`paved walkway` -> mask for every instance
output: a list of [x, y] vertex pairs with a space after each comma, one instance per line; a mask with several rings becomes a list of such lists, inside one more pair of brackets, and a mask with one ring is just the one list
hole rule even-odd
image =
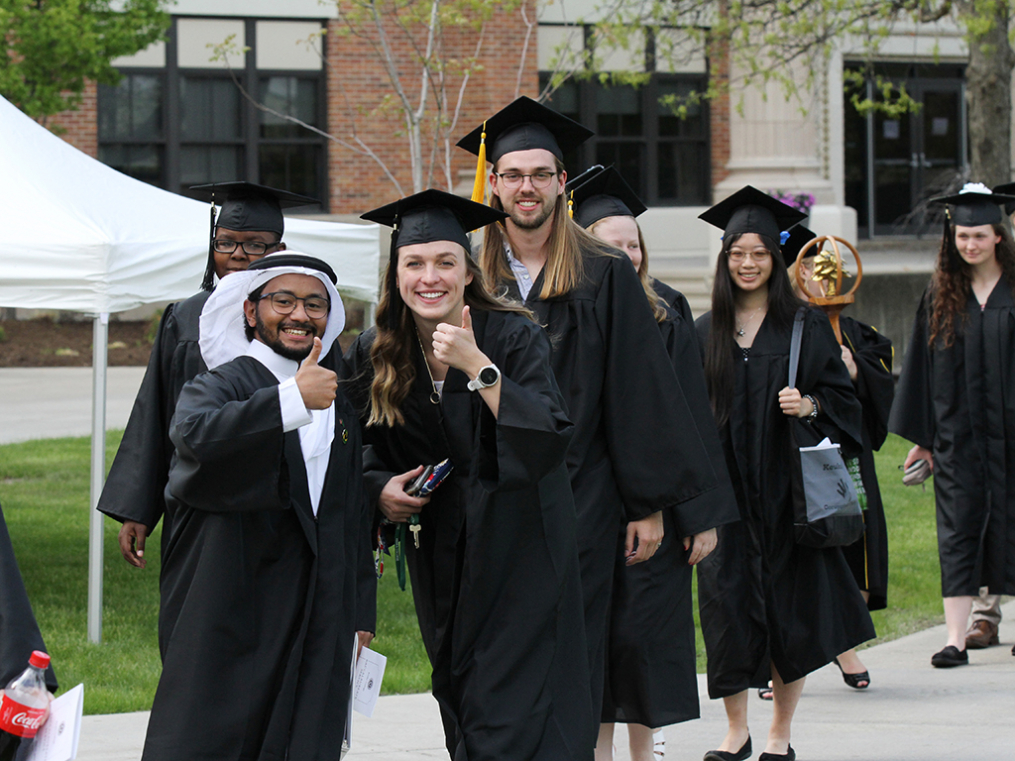
[[[1015, 601], [1003, 605], [1002, 646], [970, 652], [971, 665], [948, 670], [932, 669], [928, 658], [946, 641], [943, 625], [862, 651], [861, 656], [872, 674], [872, 686], [864, 692], [847, 688], [833, 664], [810, 676], [795, 717], [793, 743], [801, 761], [970, 761], [974, 759], [1015, 760], [1015, 658], [1010, 654], [1015, 637]], [[372, 719], [354, 715], [353, 746], [348, 758], [406, 761], [448, 760], [436, 703], [429, 694], [382, 697]], [[78, 761], [137, 761], [140, 757], [148, 714], [138, 713], [85, 717]], [[706, 750], [718, 744], [725, 731], [725, 716], [721, 702], [706, 699], [703, 677], [699, 677], [702, 719], [667, 728], [666, 761], [698, 761]], [[752, 695], [749, 704], [756, 756], [761, 752], [772, 708]], [[629, 761], [622, 729], [618, 733], [618, 761]]]
[[[0, 444], [34, 439], [73, 436], [90, 436], [92, 422], [92, 367], [76, 367], [72, 368], [0, 368]], [[125, 427], [138, 389], [144, 376], [145, 367], [112, 367], [107, 369], [107, 403], [106, 424], [109, 429]]]
[[[1015, 658], [1010, 654], [1015, 637], [1015, 601], [1005, 604], [1000, 646], [971, 653], [971, 665], [950, 670], [931, 669], [928, 658], [946, 641], [943, 625], [861, 652], [872, 675], [872, 686], [864, 692], [846, 688], [833, 665], [810, 676], [796, 716], [793, 742], [801, 761], [943, 761], [975, 759], [1015, 759]], [[91, 368], [0, 369], [0, 443], [43, 437], [89, 435], [91, 428]], [[382, 697], [372, 719], [356, 715], [353, 728], [353, 748], [349, 758], [407, 761], [447, 759], [437, 707], [430, 694]], [[146, 712], [85, 717], [78, 760], [83, 761], [137, 761], [140, 757], [148, 716]], [[725, 716], [721, 701], [708, 700], [700, 677], [701, 719], [667, 729], [666, 761], [696, 761], [725, 734]], [[109, 368], [107, 427], [124, 427], [144, 368]], [[749, 704], [757, 759], [763, 745], [772, 707], [752, 695]], [[618, 730], [618, 761], [629, 761], [623, 729]]]

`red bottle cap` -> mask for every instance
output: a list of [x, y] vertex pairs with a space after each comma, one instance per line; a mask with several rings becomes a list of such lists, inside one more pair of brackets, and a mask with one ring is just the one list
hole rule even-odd
[[29, 660], [29, 664], [34, 667], [42, 669], [46, 669], [50, 663], [50, 656], [44, 652], [36, 650], [32, 652]]

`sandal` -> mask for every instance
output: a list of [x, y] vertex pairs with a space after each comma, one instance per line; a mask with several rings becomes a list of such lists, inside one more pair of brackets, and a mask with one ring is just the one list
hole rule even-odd
[[768, 687], [758, 688], [758, 697], [762, 700], [768, 701], [772, 701], [774, 698], [773, 688], [771, 682], [766, 686]]
[[871, 679], [868, 671], [857, 673], [848, 673], [844, 671], [836, 656], [834, 662], [839, 669], [846, 685], [859, 690], [865, 689], [870, 686]]
[[665, 736], [662, 730], [658, 730], [653, 735], [653, 755], [654, 761], [662, 761], [665, 755]]

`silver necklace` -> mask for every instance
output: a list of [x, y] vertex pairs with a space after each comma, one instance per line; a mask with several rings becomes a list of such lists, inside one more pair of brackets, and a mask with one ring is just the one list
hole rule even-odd
[[753, 319], [765, 305], [762, 305], [755, 309], [747, 319], [743, 323], [737, 318], [738, 328], [736, 331], [736, 336], [743, 337], [746, 333], [745, 328], [750, 324]]
[[424, 364], [427, 370], [433, 390], [429, 397], [430, 402], [435, 405], [440, 404], [441, 396], [437, 389], [437, 386], [426, 358], [425, 350], [418, 332], [418, 327], [416, 330], [417, 339], [424, 359]]

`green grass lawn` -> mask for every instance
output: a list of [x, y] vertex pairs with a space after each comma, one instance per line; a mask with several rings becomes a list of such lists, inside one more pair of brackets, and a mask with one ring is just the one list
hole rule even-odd
[[[148, 567], [142, 571], [128, 566], [120, 556], [116, 541], [119, 524], [107, 519], [105, 535], [104, 628], [102, 645], [88, 644], [86, 635], [89, 443], [88, 438], [37, 441], [0, 446], [0, 500], [32, 603], [63, 689], [85, 682], [85, 713], [107, 713], [149, 709], [160, 671], [157, 642], [159, 530], [151, 537], [147, 550]], [[935, 541], [933, 492], [903, 488], [897, 467], [903, 460], [909, 444], [892, 436], [877, 458], [887, 515], [891, 550], [889, 609], [873, 614], [880, 641], [892, 639], [942, 621], [939, 574]], [[384, 682], [386, 694], [424, 691], [429, 688], [430, 670], [418, 634], [410, 591], [399, 591], [391, 563], [380, 584], [378, 620], [379, 634], [374, 647], [389, 658]], [[107, 464], [111, 461], [122, 432], [110, 432], [107, 438]], [[704, 651], [698, 631], [698, 667], [704, 671]]]

